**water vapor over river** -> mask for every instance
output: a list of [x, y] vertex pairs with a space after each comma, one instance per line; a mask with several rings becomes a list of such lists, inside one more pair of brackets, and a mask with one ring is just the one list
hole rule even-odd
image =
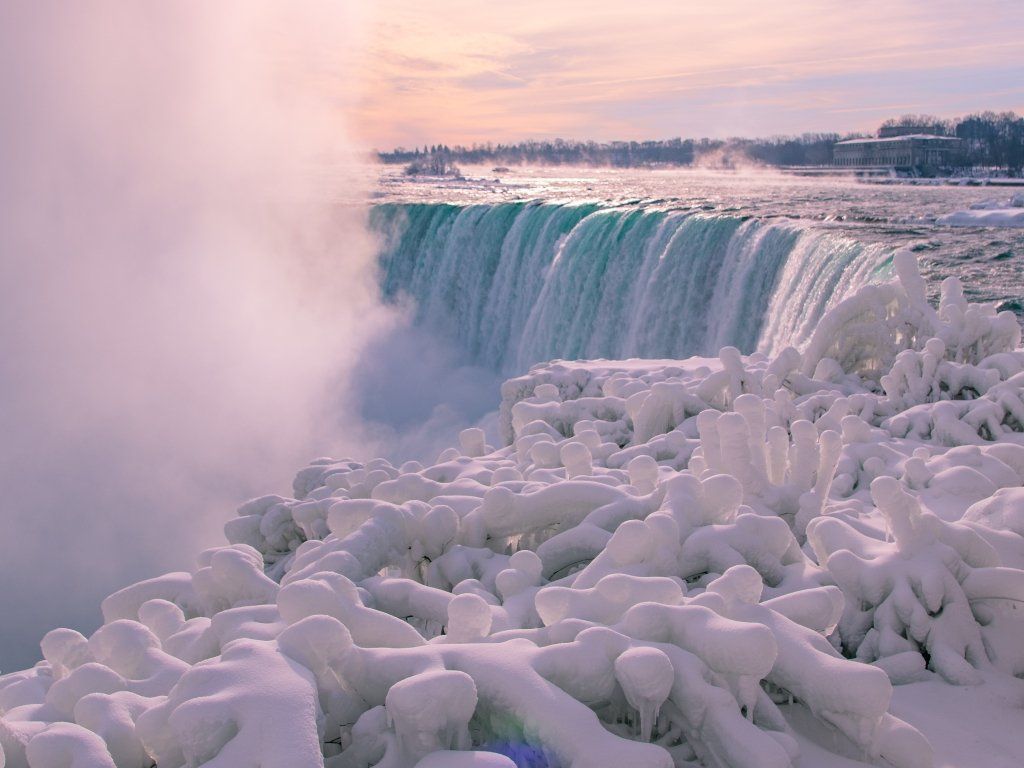
[[345, 2], [305, 2], [297, 6], [248, 0], [208, 3], [63, 2], [16, 0], [0, 7], [0, 358], [0, 669], [11, 670], [33, 662], [39, 635], [58, 624], [88, 629], [98, 621], [98, 600], [124, 583], [172, 568], [188, 568], [199, 547], [218, 542], [222, 521], [245, 495], [287, 489], [291, 471], [318, 453], [347, 451], [338, 418], [344, 373], [359, 355], [359, 340], [388, 320], [373, 288], [373, 249], [358, 211], [338, 203], [356, 197], [348, 185], [341, 90], [358, 42], [352, 31], [359, 25]]

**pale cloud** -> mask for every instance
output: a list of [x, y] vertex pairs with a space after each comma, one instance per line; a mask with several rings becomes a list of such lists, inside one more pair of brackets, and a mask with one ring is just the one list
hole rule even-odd
[[[378, 0], [368, 55], [360, 74], [362, 97], [358, 120], [364, 139], [379, 147], [559, 136], [604, 139], [726, 134], [740, 129], [750, 134], [869, 128], [884, 111], [898, 104], [917, 111], [1007, 109], [1024, 101], [1001, 77], [1009, 69], [1024, 75], [1024, 5], [1016, 0], [979, 0], [968, 5], [948, 0], [867, 0], [857, 3], [816, 0], [691, 2], [687, 0], [642, 0], [627, 4], [578, 1], [497, 3], [477, 0], [433, 0], [430, 4], [398, 0]], [[951, 67], [972, 73], [977, 98], [945, 84]]]

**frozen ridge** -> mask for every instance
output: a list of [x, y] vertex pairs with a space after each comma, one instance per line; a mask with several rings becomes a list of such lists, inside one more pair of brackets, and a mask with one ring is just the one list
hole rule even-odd
[[823, 743], [841, 764], [925, 768], [934, 765], [1012, 765], [978, 751], [970, 764], [941, 761], [904, 706], [894, 715], [900, 691], [927, 684], [941, 692], [1001, 686], [1018, 697], [1024, 663], [1024, 366], [1021, 333], [1013, 314], [967, 303], [955, 278], [944, 282], [939, 309], [930, 306], [912, 254], [898, 252], [893, 281], [863, 287], [824, 316], [802, 351], [789, 347], [773, 358], [724, 348], [716, 359], [552, 362], [503, 385], [502, 420], [507, 446], [494, 450], [474, 428], [430, 465], [321, 459], [297, 473], [293, 498], [269, 496], [247, 502], [225, 528], [230, 545], [204, 551], [192, 573], [172, 573], [125, 588], [103, 601], [104, 625], [89, 638], [66, 628], [47, 633], [41, 644], [45, 662], [0, 678], [0, 764], [10, 768], [270, 767], [427, 768], [542, 766], [573, 768], [773, 768], [822, 766]]

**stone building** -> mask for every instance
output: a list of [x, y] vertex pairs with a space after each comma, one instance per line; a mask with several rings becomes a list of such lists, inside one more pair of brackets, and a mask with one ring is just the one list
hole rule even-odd
[[907, 134], [880, 138], [853, 139], [836, 143], [833, 150], [833, 166], [869, 169], [887, 169], [929, 175], [953, 165], [957, 155], [961, 150], [961, 140], [953, 137], [924, 134]]

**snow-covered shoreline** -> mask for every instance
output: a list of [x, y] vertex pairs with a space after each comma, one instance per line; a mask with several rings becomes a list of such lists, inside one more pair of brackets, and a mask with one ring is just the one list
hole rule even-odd
[[296, 475], [293, 498], [270, 496], [247, 502], [225, 528], [230, 545], [201, 552], [194, 572], [169, 574], [125, 588], [103, 602], [104, 625], [88, 639], [73, 630], [53, 630], [42, 639], [43, 663], [0, 678], [0, 764], [7, 768], [103, 768], [261, 765], [335, 768], [541, 765], [580, 768], [703, 766], [734, 768], [871, 764], [916, 768], [938, 765], [1010, 765], [1016, 737], [985, 710], [963, 716], [962, 729], [995, 728], [1003, 738], [976, 744], [961, 755], [932, 758], [955, 726], [938, 705], [966, 687], [1000, 713], [1024, 703], [1024, 531], [1024, 351], [1014, 315], [967, 302], [956, 279], [945, 280], [939, 309], [931, 307], [912, 253], [899, 251], [890, 282], [864, 286], [825, 315], [803, 349], [748, 357], [727, 346], [716, 359], [549, 362], [502, 386], [503, 448], [488, 447], [480, 430], [468, 430], [432, 464], [320, 459]]

